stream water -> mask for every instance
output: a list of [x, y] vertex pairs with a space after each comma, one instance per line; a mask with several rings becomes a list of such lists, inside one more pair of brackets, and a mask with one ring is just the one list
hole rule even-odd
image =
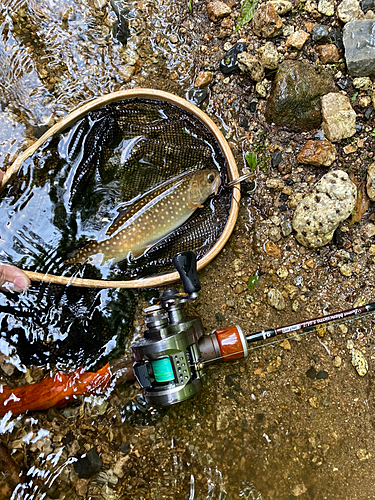
[[[136, 384], [123, 385], [99, 395], [79, 399], [64, 407], [14, 417], [10, 412], [0, 419], [0, 498], [16, 500], [135, 499], [242, 500], [341, 499], [362, 500], [374, 498], [373, 461], [375, 454], [374, 379], [371, 368], [375, 360], [372, 319], [322, 328], [314, 334], [252, 349], [247, 359], [208, 367], [208, 379], [198, 397], [167, 409], [148, 408]], [[56, 122], [84, 102], [115, 90], [142, 87], [162, 89], [197, 102], [201, 96], [192, 85], [201, 68], [216, 71], [214, 86], [199, 106], [222, 128], [242, 171], [244, 154], [250, 148], [258, 154], [257, 191], [244, 194], [236, 227], [223, 252], [199, 274], [202, 287], [199, 299], [187, 307], [191, 315], [200, 317], [207, 333], [232, 324], [241, 324], [245, 334], [349, 308], [359, 300], [370, 302], [375, 284], [372, 267], [364, 279], [360, 271], [351, 279], [344, 278], [333, 264], [335, 246], [312, 251], [298, 245], [290, 232], [277, 241], [282, 252], [273, 256], [264, 252], [270, 227], [290, 223], [283, 207], [286, 199], [264, 187], [267, 179], [281, 174], [270, 166], [269, 145], [282, 139], [286, 150], [295, 138], [263, 127], [261, 113], [249, 116], [250, 128], [241, 127], [249, 100], [255, 96], [254, 86], [237, 75], [228, 82], [218, 70], [225, 40], [213, 38], [204, 2], [194, 1], [190, 11], [188, 2], [97, 0], [3, 0], [0, 12], [0, 168], [7, 169], [16, 157]], [[1, 297], [0, 383], [15, 386], [38, 381], [59, 369], [68, 372], [80, 366], [96, 370], [107, 358], [130, 354], [130, 342], [144, 331], [141, 311], [160, 291], [90, 290], [80, 295], [74, 288], [34, 285], [21, 298], [11, 293]], [[33, 250], [43, 247], [46, 267], [59, 266], [56, 251], [68, 251], [60, 232], [51, 223], [51, 205], [41, 205], [37, 190], [44, 191], [42, 183], [28, 200], [33, 209], [17, 222], [18, 234], [6, 233], [7, 222], [17, 216], [5, 196], [0, 207], [2, 258], [22, 266], [35, 265]], [[369, 373], [360, 378], [351, 364], [352, 347], [362, 349], [369, 363]], [[301, 190], [320, 176], [318, 172], [307, 174], [297, 169], [284, 177]], [[268, 305], [268, 292], [278, 286], [288, 306], [278, 310]], [[344, 244], [361, 230], [350, 227], [341, 237]], [[30, 240], [31, 227], [39, 227]], [[231, 36], [231, 43], [240, 38], [240, 34]]]

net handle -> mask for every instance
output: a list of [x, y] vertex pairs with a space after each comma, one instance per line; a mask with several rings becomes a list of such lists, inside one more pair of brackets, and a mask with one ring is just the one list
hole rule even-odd
[[[165, 101], [182, 109], [193, 115], [210, 130], [219, 144], [228, 166], [228, 175], [230, 180], [238, 179], [239, 175], [236, 163], [230, 147], [219, 129], [207, 115], [197, 107], [184, 99], [164, 91], [143, 88], [117, 91], [89, 101], [76, 109], [54, 125], [18, 157], [7, 170], [0, 184], [0, 194], [9, 181], [14, 178], [23, 162], [35, 153], [38, 148], [54, 135], [61, 132], [85, 116], [88, 112], [120, 100], [138, 98]], [[95, 280], [39, 273], [23, 270], [32, 281], [40, 281], [64, 285], [94, 288], [137, 288], [161, 286], [172, 283], [181, 279], [176, 271], [153, 277], [129, 281], [117, 281]], [[197, 263], [197, 269], [200, 270], [215, 258], [225, 245], [231, 234], [237, 219], [240, 197], [240, 190], [233, 187], [232, 192], [232, 201], [228, 219], [222, 234], [211, 249]]]

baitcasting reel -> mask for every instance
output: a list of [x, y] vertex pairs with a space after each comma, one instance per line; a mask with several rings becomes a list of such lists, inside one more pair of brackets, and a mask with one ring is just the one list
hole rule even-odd
[[198, 298], [198, 293], [201, 288], [197, 275], [195, 254], [191, 252], [181, 252], [174, 257], [173, 262], [183, 282], [184, 293], [179, 293], [173, 289], [169, 289], [161, 295], [159, 304], [144, 309], [146, 328], [143, 338], [133, 343], [132, 347], [135, 360], [133, 367], [135, 377], [144, 390], [147, 402], [153, 405], [166, 406], [184, 401], [196, 395], [201, 389], [206, 376], [203, 370], [205, 364], [210, 361], [219, 360], [227, 361], [241, 358], [247, 355], [247, 342], [240, 328], [236, 326], [217, 331], [210, 335], [204, 335], [202, 323], [198, 317], [186, 317], [184, 310], [184, 304]]

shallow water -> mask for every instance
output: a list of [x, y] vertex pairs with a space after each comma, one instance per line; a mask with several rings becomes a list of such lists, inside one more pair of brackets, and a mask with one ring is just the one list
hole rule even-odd
[[[371, 368], [374, 362], [373, 319], [334, 327], [319, 334], [290, 339], [288, 344], [274, 344], [249, 351], [248, 359], [207, 368], [208, 379], [200, 396], [170, 409], [147, 409], [137, 385], [121, 386], [57, 409], [17, 416], [5, 415], [0, 421], [0, 497], [16, 499], [221, 499], [366, 499], [374, 497], [373, 467], [375, 418], [374, 380]], [[120, 88], [155, 87], [186, 97], [200, 68], [216, 69], [224, 47], [206, 54], [211, 26], [199, 3], [195, 3], [192, 15], [186, 3], [146, 2], [115, 3], [128, 11], [129, 35], [126, 47], [114, 37], [116, 9], [106, 2], [4, 1], [0, 12], [0, 167], [7, 168], [16, 156], [60, 118], [85, 101]], [[200, 275], [202, 290], [199, 299], [188, 307], [189, 313], [202, 319], [206, 332], [239, 323], [247, 333], [349, 308], [359, 299], [373, 297], [374, 277], [371, 267], [365, 278], [365, 263], [353, 280], [345, 280], [330, 263], [334, 247], [314, 251], [301, 248], [291, 236], [280, 241], [281, 257], [269, 257], [264, 250], [271, 218], [285, 200], [264, 187], [272, 130], [266, 136], [256, 123], [249, 133], [238, 125], [253, 88], [237, 76], [227, 85], [219, 76], [202, 107], [217, 122], [232, 145], [240, 170], [250, 141], [262, 160], [257, 172], [258, 190], [242, 200], [236, 229], [224, 251]], [[144, 330], [140, 312], [159, 292], [94, 291], [78, 299], [75, 290], [34, 286], [20, 301], [13, 293], [2, 299], [3, 319], [0, 352], [2, 382], [17, 385], [37, 381], [57, 367], [69, 371], [81, 364], [92, 370], [102, 365], [109, 355], [118, 356], [130, 354], [130, 341]], [[74, 464], [94, 447], [103, 465], [88, 478], [78, 476]], [[360, 379], [351, 364], [351, 346], [348, 341], [365, 352], [370, 365], [370, 372]], [[267, 305], [267, 292], [276, 285], [283, 290], [288, 307], [280, 312]], [[31, 250], [38, 240], [28, 241], [22, 232], [14, 237]], [[327, 373], [329, 378], [307, 377], [310, 368]], [[284, 265], [289, 269], [286, 281], [278, 278], [277, 270]], [[46, 242], [42, 228], [50, 238], [51, 228], [40, 225], [39, 237]], [[100, 307], [101, 320], [88, 314], [92, 307]], [[246, 285], [252, 276], [258, 276], [253, 291]], [[74, 344], [64, 343], [67, 331], [74, 336]], [[35, 211], [29, 217], [42, 217], [35, 197]], [[47, 320], [41, 324], [37, 301]], [[296, 183], [298, 189], [305, 180], [304, 172]], [[32, 256], [26, 251], [23, 262], [30, 263]], [[126, 316], [134, 311], [134, 325]], [[299, 309], [289, 307], [297, 298]], [[287, 148], [291, 137], [284, 138]], [[313, 268], [305, 263], [314, 260]], [[321, 175], [313, 171], [312, 179]]]

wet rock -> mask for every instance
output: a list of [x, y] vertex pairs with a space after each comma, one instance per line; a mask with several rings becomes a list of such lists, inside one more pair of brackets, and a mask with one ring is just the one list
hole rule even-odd
[[309, 140], [303, 147], [300, 153], [297, 157], [297, 162], [304, 164], [310, 164], [316, 166], [329, 166], [335, 161], [336, 157], [336, 149], [334, 145], [330, 142], [326, 140]]
[[135, 72], [135, 67], [131, 65], [121, 65], [118, 70], [118, 75], [122, 82], [126, 83], [130, 82]]
[[271, 38], [281, 34], [282, 28], [282, 20], [278, 14], [274, 6], [269, 3], [261, 4], [257, 9], [255, 13], [252, 21], [253, 31], [257, 36], [264, 38]]
[[226, 3], [222, 2], [219, 0], [215, 0], [210, 2], [207, 6], [207, 13], [210, 20], [216, 23], [217, 22], [225, 17], [229, 16], [231, 14], [232, 10]]
[[280, 164], [282, 160], [282, 153], [280, 150], [276, 150], [278, 151], [271, 152], [271, 164], [273, 168], [277, 168]]
[[370, 10], [375, 10], [375, 4], [374, 0], [362, 0], [360, 4], [361, 8], [364, 13], [368, 12]]
[[346, 277], [351, 277], [353, 273], [352, 265], [349, 263], [345, 263], [347, 264], [342, 264], [339, 268], [341, 274]]
[[337, 6], [337, 14], [340, 20], [345, 23], [359, 19], [364, 18], [364, 15], [360, 7], [358, 0], [344, 0]]
[[289, 35], [286, 41], [286, 47], [290, 47], [298, 49], [296, 50], [301, 50], [307, 40], [310, 36], [310, 34], [302, 30], [299, 30]]
[[292, 232], [292, 226], [289, 220], [283, 220], [281, 223], [280, 227], [282, 236], [285, 237], [289, 236]]
[[343, 31], [343, 41], [345, 49], [345, 57], [348, 71], [351, 76], [375, 76], [375, 19], [370, 20], [363, 20], [353, 21], [346, 24]]
[[235, 71], [238, 67], [238, 63], [237, 59], [238, 55], [246, 50], [247, 46], [246, 44], [240, 42], [237, 43], [227, 51], [223, 57], [220, 62], [220, 69], [223, 74], [229, 74]]
[[313, 380], [316, 379], [317, 373], [315, 367], [311, 366], [306, 372], [306, 376], [311, 379]]
[[319, 371], [316, 376], [316, 379], [321, 380], [325, 380], [329, 378], [329, 376], [328, 372], [324, 371], [326, 370], [323, 370], [323, 369]]
[[280, 291], [276, 289], [270, 289], [268, 293], [268, 304], [278, 310], [284, 310], [286, 306], [284, 297]]
[[249, 75], [252, 80], [257, 82], [261, 81], [264, 77], [264, 67], [259, 57], [253, 55], [246, 52], [241, 52], [237, 57], [238, 65], [241, 71]]
[[334, 0], [319, 0], [318, 6], [317, 9], [320, 13], [329, 17], [334, 15], [335, 11], [335, 5]]
[[212, 82], [213, 78], [213, 73], [210, 71], [203, 71], [198, 74], [196, 80], [195, 78], [194, 86], [199, 89], [202, 88], [206, 87]]
[[198, 106], [204, 102], [208, 95], [208, 91], [206, 87], [202, 89], [190, 89], [188, 93], [188, 100], [192, 103]]
[[322, 119], [323, 117], [322, 127], [326, 136], [330, 141], [335, 142], [353, 136], [356, 132], [356, 113], [352, 108], [348, 97], [339, 93], [330, 93], [322, 97]]
[[325, 94], [334, 91], [335, 87], [333, 79], [329, 76], [325, 74], [319, 75], [311, 65], [305, 62], [299, 61], [285, 61], [279, 68], [279, 70], [274, 80], [270, 96], [267, 102], [265, 115], [268, 123], [274, 122], [276, 125], [283, 126], [296, 131], [309, 130], [319, 127], [321, 120], [321, 110], [320, 97]]
[[293, 6], [293, 4], [287, 0], [272, 0], [268, 2], [268, 3], [274, 7], [277, 13], [281, 16], [292, 10]]
[[88, 452], [78, 456], [77, 461], [73, 463], [73, 467], [75, 471], [79, 478], [89, 478], [95, 474], [101, 469], [102, 465], [102, 461], [100, 457], [97, 452], [96, 448], [91, 448]]
[[369, 197], [372, 201], [375, 201], [375, 163], [368, 168], [367, 175], [367, 186], [366, 184], [368, 198]]
[[340, 58], [339, 53], [337, 47], [333, 44], [329, 44], [325, 45], [322, 45], [318, 46], [316, 50], [322, 63], [324, 64], [331, 63], [339, 61]]
[[296, 231], [296, 238], [298, 242], [307, 247], [319, 247], [327, 244], [332, 238], [334, 233], [340, 222], [348, 218], [354, 209], [357, 193], [356, 187], [345, 172], [340, 170], [336, 170], [328, 173], [322, 177], [315, 187], [312, 193], [303, 198], [298, 204], [295, 211], [292, 222], [293, 229]]
[[360, 376], [364, 376], [367, 372], [368, 370], [368, 364], [366, 359], [360, 350], [354, 349], [352, 351], [352, 359], [351, 361], [357, 372]]
[[258, 49], [258, 53], [261, 61], [264, 67], [272, 70], [277, 68], [279, 64], [279, 54], [275, 46], [272, 42], [266, 42], [262, 47]]
[[229, 17], [225, 17], [222, 21], [220, 27], [220, 29], [217, 35], [218, 39], [222, 39], [228, 36], [232, 33], [234, 26], [234, 21]]
[[329, 37], [329, 34], [327, 26], [318, 24], [314, 26], [313, 27], [311, 31], [311, 37], [313, 42], [324, 42], [328, 41]]

